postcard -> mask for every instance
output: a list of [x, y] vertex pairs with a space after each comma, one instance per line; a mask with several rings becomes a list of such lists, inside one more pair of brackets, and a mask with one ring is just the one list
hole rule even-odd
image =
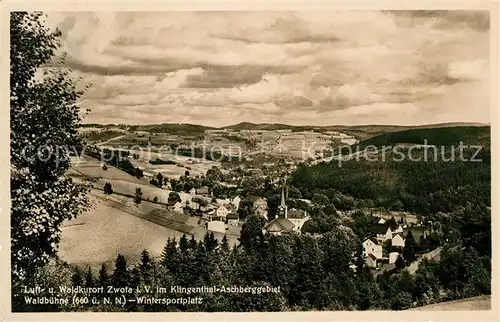
[[4, 101], [2, 135], [2, 208], [3, 212], [2, 267], [2, 316], [6, 321], [33, 320], [215, 319], [220, 320], [304, 319], [421, 320], [495, 320], [496, 258], [497, 189], [498, 97], [498, 8], [495, 4], [471, 5], [442, 2], [434, 5], [371, 3], [365, 4], [343, 3], [234, 3], [120, 4], [116, 3], [32, 4], [3, 3], [4, 22]]

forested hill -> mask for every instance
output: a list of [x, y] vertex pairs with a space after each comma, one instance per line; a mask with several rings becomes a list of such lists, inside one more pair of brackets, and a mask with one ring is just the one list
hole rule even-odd
[[[380, 153], [375, 159], [360, 158], [340, 163], [335, 161], [328, 163], [322, 163], [312, 166], [300, 165], [292, 176], [291, 184], [300, 190], [304, 198], [311, 198], [316, 194], [321, 194], [338, 200], [338, 193], [354, 200], [355, 206], [383, 207], [388, 209], [412, 211], [423, 215], [440, 212], [451, 212], [462, 206], [473, 204], [489, 208], [491, 201], [490, 191], [491, 185], [490, 147], [489, 127], [449, 127], [445, 128], [412, 130], [381, 135], [369, 140], [362, 141], [361, 145], [371, 144], [378, 145], [393, 145], [397, 143], [423, 143], [426, 137], [429, 144], [440, 145], [438, 150], [427, 149], [427, 157], [422, 149], [411, 151], [412, 159], [407, 148], [398, 149], [405, 154], [397, 155], [392, 149], [385, 152], [385, 161]], [[476, 148], [465, 149], [461, 160], [457, 148], [453, 157], [452, 150], [460, 141], [471, 145], [481, 144], [485, 146], [476, 154]]]
[[370, 145], [379, 146], [387, 146], [397, 144], [422, 144], [426, 143], [431, 145], [446, 146], [457, 146], [461, 142], [465, 145], [480, 145], [486, 148], [490, 147], [490, 126], [458, 126], [456, 127], [428, 128], [424, 129], [415, 129], [395, 132], [385, 133], [360, 142], [360, 146], [366, 146]]

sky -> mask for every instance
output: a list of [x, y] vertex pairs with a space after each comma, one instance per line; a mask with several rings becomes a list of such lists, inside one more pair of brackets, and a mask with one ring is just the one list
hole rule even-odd
[[453, 122], [490, 122], [489, 104], [489, 15], [487, 11], [352, 11], [242, 12], [48, 12], [47, 26], [62, 30], [61, 52], [66, 52], [66, 64], [76, 76], [93, 85], [80, 100], [81, 110], [92, 109], [83, 122], [109, 124], [192, 123], [218, 127], [243, 122], [307, 125], [335, 125], [386, 124], [411, 125]]

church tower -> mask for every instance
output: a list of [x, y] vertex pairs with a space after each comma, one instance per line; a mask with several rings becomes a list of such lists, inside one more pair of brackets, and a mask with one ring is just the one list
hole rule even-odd
[[281, 194], [281, 202], [279, 207], [278, 208], [279, 213], [278, 216], [280, 217], [287, 218], [287, 208], [285, 194], [285, 184], [282, 185]]

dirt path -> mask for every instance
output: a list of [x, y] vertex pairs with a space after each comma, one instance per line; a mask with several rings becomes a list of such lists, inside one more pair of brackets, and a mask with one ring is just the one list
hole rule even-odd
[[408, 270], [410, 274], [415, 274], [415, 273], [418, 269], [420, 263], [424, 258], [430, 260], [434, 259], [438, 259], [442, 250], [442, 247], [439, 247], [430, 252], [423, 254], [421, 258], [411, 264], [407, 269]]

